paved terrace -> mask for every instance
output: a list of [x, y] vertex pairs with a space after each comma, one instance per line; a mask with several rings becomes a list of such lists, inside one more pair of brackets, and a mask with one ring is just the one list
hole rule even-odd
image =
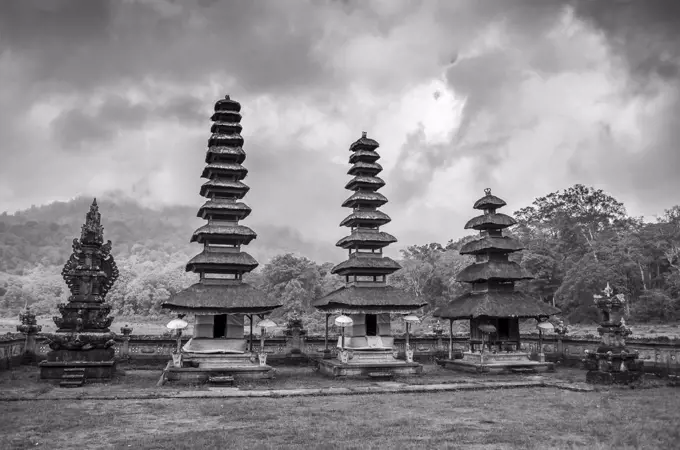
[[250, 381], [239, 382], [236, 387], [182, 386], [167, 384], [161, 387], [154, 386], [163, 370], [142, 370], [131, 368], [120, 372], [110, 383], [90, 383], [78, 388], [61, 388], [54, 384], [38, 380], [38, 368], [33, 366], [22, 366], [12, 371], [3, 372], [0, 378], [0, 402], [19, 401], [61, 400], [65, 401], [82, 400], [99, 400], [185, 398], [232, 398], [255, 397], [275, 398], [288, 397], [409, 393], [484, 390], [521, 388], [551, 388], [582, 392], [593, 392], [596, 388], [585, 383], [585, 371], [569, 369], [542, 375], [519, 375], [491, 376], [463, 374], [428, 365], [421, 377], [396, 378], [391, 381], [374, 381], [366, 378], [350, 379], [334, 379], [324, 377], [307, 367], [296, 368], [280, 367], [274, 380], [254, 382]]

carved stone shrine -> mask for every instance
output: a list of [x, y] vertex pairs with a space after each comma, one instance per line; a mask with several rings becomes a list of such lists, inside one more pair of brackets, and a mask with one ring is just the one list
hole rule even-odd
[[608, 283], [603, 291], [604, 295], [594, 295], [594, 301], [602, 315], [602, 321], [598, 330], [601, 337], [601, 344], [595, 352], [585, 350], [586, 356], [583, 361], [585, 368], [589, 370], [586, 374], [586, 382], [594, 384], [626, 384], [639, 379], [643, 376], [643, 363], [639, 358], [638, 352], [629, 350], [626, 346], [625, 338], [633, 333], [630, 328], [626, 325], [624, 317], [626, 312], [626, 300], [623, 294], [612, 295], [613, 290]]
[[73, 252], [62, 270], [62, 275], [71, 293], [66, 304], [57, 305], [60, 315], [52, 318], [58, 328], [56, 333], [46, 335], [50, 351], [47, 355], [47, 360], [40, 363], [41, 379], [61, 379], [64, 387], [83, 385], [84, 379], [93, 380], [110, 379], [115, 371], [114, 350], [115, 334], [108, 329], [114, 318], [109, 316], [112, 307], [105, 302], [105, 297], [118, 277], [119, 273], [111, 252], [112, 244], [110, 240], [104, 243], [101, 217], [95, 198], [86, 217], [86, 221], [82, 228], [80, 239], [74, 239], [72, 244]]

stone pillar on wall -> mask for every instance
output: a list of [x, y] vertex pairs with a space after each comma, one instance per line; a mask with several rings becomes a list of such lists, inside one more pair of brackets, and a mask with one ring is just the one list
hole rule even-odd
[[130, 326], [126, 324], [125, 326], [120, 328], [121, 334], [122, 332], [123, 338], [122, 336], [123, 343], [122, 347], [120, 351], [120, 360], [130, 360], [129, 346], [130, 336], [133, 330]]
[[24, 312], [20, 313], [19, 316], [21, 324], [17, 326], [17, 330], [25, 335], [26, 339], [24, 349], [24, 357], [29, 360], [28, 362], [35, 360], [36, 354], [36, 334], [42, 330], [42, 326], [37, 324], [36, 316], [27, 305]]

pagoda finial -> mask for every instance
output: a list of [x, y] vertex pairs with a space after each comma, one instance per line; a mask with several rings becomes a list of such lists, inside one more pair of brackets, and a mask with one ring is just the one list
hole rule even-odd
[[225, 97], [226, 100], [230, 100], [230, 95], [228, 94], [226, 94]]
[[103, 228], [101, 225], [101, 215], [98, 210], [98, 206], [95, 198], [91, 204], [90, 209], [86, 215], [86, 219], [85, 223], [82, 227], [81, 236], [81, 243], [86, 245], [99, 244], [103, 243]]
[[487, 195], [491, 195], [491, 189], [489, 188], [485, 188], [484, 190], [485, 194], [485, 195], [489, 196]]
[[612, 292], [613, 294], [613, 290], [610, 286], [609, 282], [607, 282], [607, 284], [605, 288], [603, 289], [603, 293], [604, 293], [606, 297], [611, 297]]
[[362, 131], [362, 138], [366, 138], [367, 137], [367, 133], [366, 131]]

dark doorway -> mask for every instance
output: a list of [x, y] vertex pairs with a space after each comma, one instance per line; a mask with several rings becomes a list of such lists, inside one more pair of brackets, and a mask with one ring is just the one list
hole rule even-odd
[[220, 315], [215, 315], [214, 318], [213, 337], [218, 338], [225, 337], [226, 328], [227, 322], [227, 314], [222, 314]]
[[366, 336], [378, 336], [377, 315], [373, 314], [368, 314], [367, 313], [365, 322], [366, 324]]
[[509, 319], [505, 318], [499, 318], [498, 320], [497, 335], [499, 339], [505, 339], [509, 338], [510, 334], [510, 323]]

